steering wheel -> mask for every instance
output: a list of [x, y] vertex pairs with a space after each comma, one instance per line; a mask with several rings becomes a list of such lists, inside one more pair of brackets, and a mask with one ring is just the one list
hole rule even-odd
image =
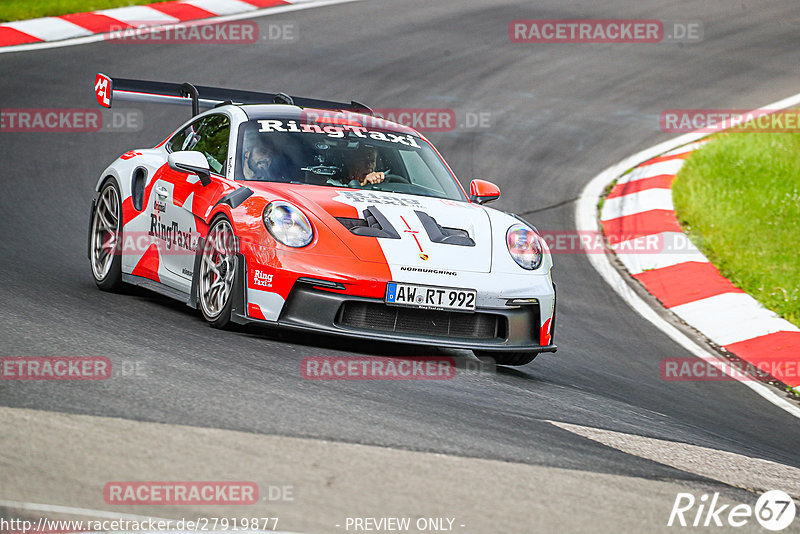
[[410, 180], [400, 175], [395, 174], [385, 173], [384, 175], [384, 179], [383, 183], [401, 183], [410, 184]]
[[394, 190], [390, 187], [386, 187], [391, 183], [399, 183], [404, 184], [411, 185], [411, 182], [403, 176], [384, 172], [384, 179], [382, 182], [374, 183], [370, 183], [366, 184], [362, 187], [366, 189], [373, 189], [381, 191], [390, 191]]

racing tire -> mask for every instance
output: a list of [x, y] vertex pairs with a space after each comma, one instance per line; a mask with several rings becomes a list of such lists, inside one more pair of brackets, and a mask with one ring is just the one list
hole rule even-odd
[[121, 197], [119, 189], [114, 179], [109, 179], [102, 186], [93, 211], [90, 227], [89, 244], [89, 256], [91, 264], [91, 269], [94, 280], [99, 289], [110, 292], [117, 291], [122, 287], [122, 257], [120, 252], [122, 240], [121, 219]]
[[492, 360], [496, 365], [513, 366], [520, 366], [525, 365], [533, 361], [538, 355], [538, 353], [524, 352], [509, 352], [505, 353], [497, 352], [474, 351], [475, 356], [482, 360]]
[[203, 247], [197, 277], [197, 301], [200, 309], [206, 321], [214, 328], [223, 328], [227, 326], [231, 319], [237, 262], [237, 240], [230, 222], [225, 216], [220, 216], [211, 223], [208, 234], [203, 242]]

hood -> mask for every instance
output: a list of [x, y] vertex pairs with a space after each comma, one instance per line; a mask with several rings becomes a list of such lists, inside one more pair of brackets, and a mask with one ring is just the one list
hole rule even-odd
[[316, 211], [321, 210], [330, 216], [324, 223], [344, 241], [356, 256], [365, 261], [374, 261], [370, 246], [366, 246], [366, 239], [378, 243], [388, 264], [397, 267], [484, 272], [491, 271], [492, 253], [492, 235], [490, 219], [484, 208], [479, 205], [443, 199], [375, 191], [306, 186], [297, 188], [289, 195], [283, 194], [289, 200], [306, 199], [297, 203]]

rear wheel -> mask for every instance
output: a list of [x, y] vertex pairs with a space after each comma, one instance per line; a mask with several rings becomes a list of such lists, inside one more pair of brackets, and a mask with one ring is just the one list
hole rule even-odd
[[492, 360], [496, 365], [515, 366], [520, 366], [528, 364], [536, 358], [539, 353], [523, 352], [494, 352], [474, 351], [476, 357], [482, 360]]
[[114, 180], [110, 178], [104, 185], [97, 200], [93, 214], [90, 232], [90, 258], [93, 277], [97, 286], [104, 291], [116, 291], [122, 286], [121, 257], [118, 245], [121, 241], [121, 206], [119, 189]]
[[232, 293], [236, 271], [236, 239], [230, 223], [226, 217], [219, 217], [211, 226], [203, 247], [198, 277], [198, 298], [203, 316], [212, 327], [223, 328], [230, 322], [232, 303]]

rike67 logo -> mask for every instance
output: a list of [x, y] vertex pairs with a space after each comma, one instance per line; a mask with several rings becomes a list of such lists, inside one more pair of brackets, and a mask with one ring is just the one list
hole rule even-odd
[[778, 490], [770, 490], [760, 496], [754, 506], [747, 504], [740, 504], [732, 505], [719, 503], [719, 493], [715, 492], [712, 497], [704, 493], [698, 500], [692, 493], [678, 493], [666, 526], [697, 527], [731, 527], [738, 528], [747, 525], [753, 517], [765, 529], [772, 531], [780, 531], [792, 524], [796, 514], [796, 506], [792, 498], [785, 492]]

